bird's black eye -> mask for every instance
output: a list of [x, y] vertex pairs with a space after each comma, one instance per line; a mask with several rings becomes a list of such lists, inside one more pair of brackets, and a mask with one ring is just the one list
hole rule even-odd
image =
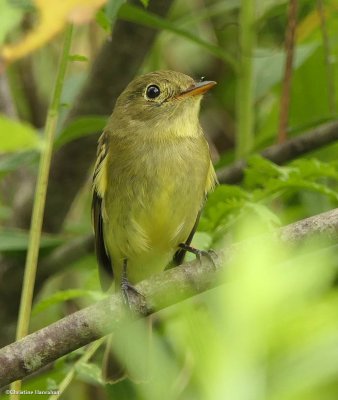
[[153, 99], [157, 98], [160, 94], [161, 93], [159, 87], [156, 85], [151, 85], [147, 87], [146, 91], [146, 95], [149, 99]]

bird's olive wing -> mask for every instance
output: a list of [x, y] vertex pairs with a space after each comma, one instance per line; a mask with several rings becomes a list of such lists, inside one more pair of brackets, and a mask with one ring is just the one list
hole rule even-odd
[[93, 181], [92, 213], [92, 217], [95, 239], [95, 247], [96, 255], [99, 267], [99, 274], [101, 286], [103, 290], [107, 290], [111, 285], [114, 276], [112, 264], [104, 242], [103, 228], [102, 205], [104, 193], [104, 189], [103, 179], [104, 181], [103, 171], [104, 165], [108, 151], [108, 143], [107, 136], [104, 132], [99, 141], [97, 159], [94, 172]]

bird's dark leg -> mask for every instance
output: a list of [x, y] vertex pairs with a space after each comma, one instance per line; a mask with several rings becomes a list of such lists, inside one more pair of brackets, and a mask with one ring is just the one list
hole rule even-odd
[[187, 252], [189, 252], [195, 255], [197, 259], [201, 262], [201, 260], [202, 256], [207, 257], [212, 263], [215, 268], [216, 268], [215, 262], [212, 256], [212, 254], [215, 255], [217, 254], [212, 250], [206, 251], [197, 249], [185, 243], [181, 243], [177, 246], [181, 249]]
[[128, 281], [127, 274], [127, 259], [123, 259], [123, 268], [121, 280], [121, 289], [123, 298], [126, 305], [130, 308], [131, 308], [131, 299], [130, 294], [131, 292], [138, 296], [144, 296]]

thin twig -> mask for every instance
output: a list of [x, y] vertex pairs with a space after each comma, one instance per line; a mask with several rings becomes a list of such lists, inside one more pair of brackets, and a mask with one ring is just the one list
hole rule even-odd
[[[338, 122], [331, 122], [313, 129], [302, 135], [293, 138], [281, 144], [277, 144], [267, 148], [260, 153], [263, 157], [281, 165], [302, 155], [318, 149], [322, 147], [330, 144], [338, 140]], [[244, 173], [247, 163], [245, 160], [239, 160], [231, 165], [218, 170], [217, 175], [220, 183], [233, 184], [238, 183], [243, 179]]]
[[293, 65], [294, 51], [295, 40], [295, 36], [297, 21], [297, 16], [298, 0], [289, 0], [288, 17], [288, 24], [286, 34], [285, 48], [286, 54], [286, 58], [284, 72], [284, 78], [282, 84], [282, 92], [280, 102], [280, 115], [279, 120], [278, 139], [278, 143], [284, 143], [287, 139], [287, 130], [289, 113], [290, 99], [290, 94]]

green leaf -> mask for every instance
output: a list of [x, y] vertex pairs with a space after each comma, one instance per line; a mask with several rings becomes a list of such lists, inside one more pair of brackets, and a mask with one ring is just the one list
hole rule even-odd
[[288, 1], [286, 0], [266, 0], [262, 1], [259, 1], [255, 6], [256, 18], [261, 18], [270, 10], [275, 7], [285, 3]]
[[288, 173], [288, 169], [280, 167], [272, 162], [259, 155], [253, 155], [248, 160], [248, 165], [245, 169], [245, 178], [244, 180], [245, 186], [249, 188], [260, 187], [260, 186], [265, 187], [268, 180], [273, 178], [280, 179], [284, 179]]
[[182, 26], [186, 26], [192, 23], [197, 23], [195, 22], [201, 21], [224, 14], [236, 9], [240, 8], [241, 5], [240, 0], [228, 0], [225, 2], [222, 0], [216, 3], [210, 4], [206, 7], [201, 8], [195, 13], [190, 12], [174, 20], [176, 24]]
[[229, 217], [239, 212], [246, 202], [246, 201], [250, 199], [251, 195], [238, 186], [224, 185], [220, 185], [209, 195], [208, 200], [202, 214], [199, 226], [199, 230], [209, 232], [213, 234], [216, 229], [220, 228], [220, 226], [226, 222]]
[[111, 29], [111, 28], [113, 24], [117, 17], [118, 12], [120, 8], [126, 1], [127, 0], [108, 0], [105, 9], [105, 13], [109, 26], [110, 31]]
[[140, 1], [145, 8], [147, 8], [149, 4], [149, 0], [140, 0]]
[[[0, 231], [0, 251], [21, 251], [26, 250], [28, 246], [29, 232], [21, 230], [2, 228]], [[54, 247], [63, 243], [65, 238], [58, 236], [44, 234], [41, 239], [40, 247], [45, 248]]]
[[123, 4], [118, 13], [119, 18], [127, 21], [141, 24], [153, 28], [163, 30], [167, 30], [193, 42], [219, 58], [225, 61], [236, 70], [237, 68], [237, 61], [227, 53], [226, 53], [224, 49], [218, 46], [205, 41], [189, 32], [179, 28], [172, 22], [130, 4]]
[[[263, 48], [257, 50], [254, 59], [254, 72], [255, 94], [255, 98], [258, 99], [267, 94], [271, 87], [281, 81], [283, 76], [285, 59], [285, 51], [278, 51], [274, 48], [262, 49]], [[297, 69], [305, 63], [321, 44], [318, 42], [309, 44], [296, 46], [295, 53], [294, 69]]]
[[248, 202], [245, 204], [245, 208], [250, 209], [262, 220], [267, 223], [272, 229], [277, 227], [281, 225], [281, 222], [277, 215], [271, 211], [268, 207], [262, 204], [256, 202], [256, 203], [252, 202]]
[[216, 189], [211, 193], [210, 194], [208, 198], [208, 205], [211, 206], [216, 203], [231, 199], [247, 199], [249, 198], [249, 194], [239, 186], [227, 185], [223, 184], [216, 187]]
[[284, 182], [275, 182], [275, 188], [280, 190], [281, 189], [291, 189], [300, 191], [301, 190], [307, 190], [319, 193], [329, 197], [336, 202], [338, 201], [338, 193], [327, 186], [326, 185], [295, 177], [291, 177], [288, 181]]
[[47, 385], [47, 390], [53, 391], [57, 391], [59, 388], [58, 384], [55, 379], [50, 378], [48, 377], [46, 381]]
[[295, 168], [300, 176], [304, 178], [310, 178], [311, 180], [323, 178], [325, 177], [330, 178], [338, 179], [338, 163], [337, 161], [326, 163], [314, 158], [310, 159], [305, 159], [301, 158], [290, 163], [290, 167]]
[[81, 289], [68, 289], [70, 290], [59, 291], [55, 293], [47, 298], [43, 299], [36, 304], [33, 308], [32, 315], [34, 316], [52, 306], [56, 304], [62, 303], [69, 300], [81, 297], [89, 297], [96, 301], [101, 300], [104, 296], [103, 292], [99, 292]]
[[36, 130], [31, 127], [30, 125], [12, 120], [0, 114], [0, 129], [1, 133], [0, 138], [0, 152], [12, 152], [20, 150], [29, 149], [38, 149], [41, 142]]
[[111, 23], [106, 13], [101, 9], [96, 13], [96, 21], [98, 24], [103, 30], [109, 34], [111, 33]]
[[104, 384], [104, 382], [102, 379], [102, 369], [97, 365], [93, 363], [83, 362], [81, 363], [76, 364], [76, 371], [78, 374], [80, 378], [89, 383], [95, 383]]
[[64, 145], [64, 144], [80, 137], [89, 135], [103, 130], [105, 126], [107, 121], [107, 117], [97, 116], [88, 116], [84, 117], [81, 117], [73, 121], [64, 129], [56, 140], [55, 145], [57, 147]]
[[25, 151], [27, 152], [11, 153], [2, 155], [0, 159], [0, 175], [3, 175], [11, 171], [17, 170], [19, 167], [23, 166], [28, 165], [37, 160], [38, 159], [38, 155], [36, 151]]

